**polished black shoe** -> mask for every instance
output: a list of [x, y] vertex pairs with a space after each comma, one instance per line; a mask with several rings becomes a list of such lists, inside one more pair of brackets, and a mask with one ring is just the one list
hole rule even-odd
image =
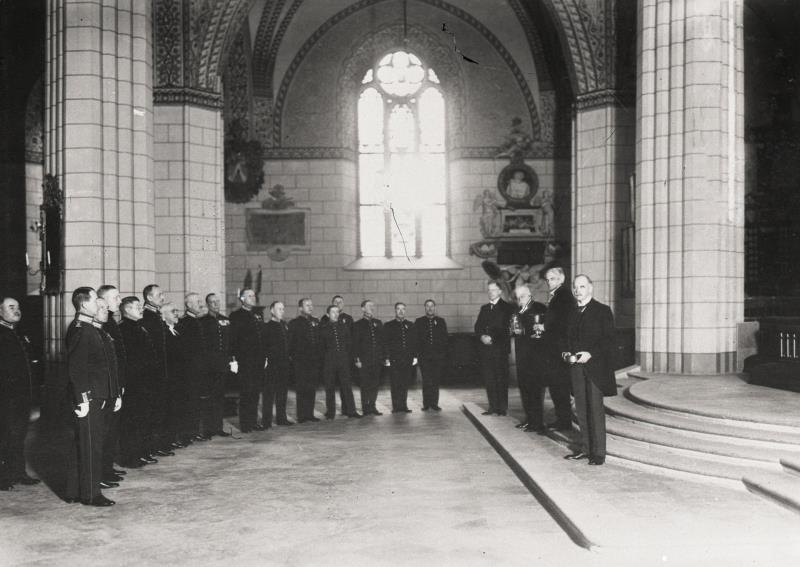
[[547, 432], [547, 430], [544, 425], [537, 426], [527, 425], [523, 430], [523, 431], [528, 432], [534, 432], [538, 434], [543, 435]]
[[264, 431], [269, 428], [261, 424], [256, 424], [253, 429], [256, 431]]
[[496, 415], [501, 416], [506, 416], [507, 414], [507, 412], [505, 411], [498, 411], [497, 410]]
[[214, 435], [221, 437], [230, 437], [231, 435], [230, 433], [226, 432], [223, 430], [216, 432]]
[[158, 463], [158, 460], [153, 457], [147, 456], [139, 458], [139, 462], [143, 464], [143, 465], [148, 464], [154, 464]]
[[331, 420], [335, 419], [335, 415], [333, 414], [325, 414], [325, 419], [327, 420]]
[[249, 433], [253, 431], [253, 428], [249, 427], [244, 427], [240, 429], [241, 434], [242, 433]]
[[112, 468], [112, 472], [117, 475], [120, 476], [124, 476], [128, 473], [126, 472], [128, 471], [120, 469]]
[[546, 427], [551, 430], [568, 431], [572, 429], [572, 422], [561, 422], [555, 421], [557, 422], [551, 422], [546, 424]]
[[109, 474], [104, 474], [103, 477], [103, 482], [119, 483], [120, 482], [124, 480], [121, 476], [114, 474]]
[[355, 413], [349, 414], [346, 416], [349, 418], [362, 418], [362, 415], [356, 412]]
[[105, 507], [111, 506], [115, 504], [115, 501], [109, 499], [102, 495], [100, 495], [88, 501], [81, 501], [82, 504], [90, 506]]
[[170, 447], [174, 449], [181, 449], [186, 447], [191, 442], [174, 442], [170, 444]]
[[384, 415], [384, 414], [376, 409], [372, 411], [372, 415], [376, 416], [380, 416]]
[[66, 503], [70, 504], [79, 503], [81, 502], [79, 498], [77, 497], [66, 497], [62, 500]]
[[7, 481], [0, 481], [0, 491], [8, 491], [13, 490], [13, 484]]
[[108, 489], [118, 487], [119, 483], [116, 482], [103, 480], [99, 484], [100, 488], [104, 489]]
[[489, 410], [482, 412], [481, 416], [482, 415], [487, 416], [487, 415], [491, 415], [495, 413], [494, 411], [490, 411]]
[[192, 441], [203, 442], [208, 441], [209, 438], [206, 437], [198, 434], [191, 437]]
[[440, 406], [436, 405], [432, 406], [431, 405], [431, 410], [432, 409], [436, 411], [442, 411], [442, 408]]
[[281, 420], [277, 421], [277, 425], [282, 426], [290, 426], [294, 425], [294, 422], [291, 421], [287, 419], [288, 420]]
[[603, 465], [605, 461], [605, 457], [590, 457], [588, 463], [590, 465]]
[[408, 408], [404, 408], [402, 411], [405, 413], [412, 413], [412, 410]]
[[317, 422], [321, 421], [321, 419], [316, 417], [312, 417], [308, 419], [313, 422]]
[[24, 474], [13, 480], [14, 484], [29, 485], [35, 485], [40, 483], [42, 480], [34, 478], [26, 474]]
[[155, 452], [155, 455], [164, 457], [169, 456], [173, 456], [175, 455], [174, 451], [168, 450], [159, 450]]
[[521, 422], [517, 424], [516, 423], [515, 428], [522, 429], [528, 427], [528, 422]]
[[578, 453], [573, 453], [565, 456], [562, 458], [569, 460], [573, 460], [588, 459], [589, 455], [585, 453], [581, 452], [576, 452]]
[[422, 406], [421, 411], [427, 411], [431, 408], [428, 406]]

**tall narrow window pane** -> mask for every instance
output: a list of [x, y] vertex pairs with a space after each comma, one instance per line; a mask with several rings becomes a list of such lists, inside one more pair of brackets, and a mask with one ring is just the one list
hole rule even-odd
[[445, 109], [444, 100], [440, 92], [435, 88], [426, 88], [420, 97], [419, 102], [420, 123], [421, 135], [421, 151], [444, 152], [444, 141]]
[[358, 126], [359, 146], [361, 152], [383, 152], [383, 99], [376, 89], [372, 88], [367, 88], [361, 95], [358, 106]]
[[416, 247], [415, 218], [412, 211], [398, 209], [394, 207], [394, 214], [390, 220], [391, 224], [391, 236], [392, 242], [391, 249], [393, 257], [417, 256]]
[[436, 154], [421, 154], [417, 167], [419, 180], [418, 187], [418, 198], [421, 203], [432, 203], [441, 204], [445, 202], [446, 198], [446, 160], [444, 152]]
[[360, 206], [360, 225], [361, 255], [367, 257], [381, 257], [385, 256], [385, 221], [384, 208], [381, 206]]
[[390, 200], [394, 206], [405, 209], [409, 209], [418, 205], [420, 196], [419, 185], [420, 181], [419, 176], [419, 161], [416, 155], [412, 154], [392, 154], [391, 159], [391, 171], [388, 191]]
[[412, 112], [408, 105], [404, 104], [398, 104], [392, 108], [389, 119], [389, 147], [391, 151], [414, 151], [416, 146], [415, 141], [415, 130], [414, 117]]
[[445, 205], [427, 206], [423, 211], [421, 224], [422, 230], [422, 252], [423, 256], [446, 256], [446, 236], [447, 226], [446, 209]]
[[387, 181], [387, 177], [384, 170], [384, 154], [367, 154], [363, 153], [359, 155], [359, 180], [360, 200], [362, 204], [383, 204], [387, 197], [385, 187]]

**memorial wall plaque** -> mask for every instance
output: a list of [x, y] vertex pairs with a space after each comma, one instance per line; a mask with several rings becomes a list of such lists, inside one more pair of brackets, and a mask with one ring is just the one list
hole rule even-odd
[[271, 257], [275, 255], [283, 259], [292, 251], [305, 250], [310, 250], [310, 244], [307, 220], [308, 209], [298, 209], [272, 210], [248, 208], [246, 212], [246, 224], [247, 246], [248, 251], [267, 251]]

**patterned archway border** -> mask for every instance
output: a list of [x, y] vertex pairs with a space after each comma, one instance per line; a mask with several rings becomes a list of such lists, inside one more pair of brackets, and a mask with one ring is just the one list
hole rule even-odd
[[[289, 87], [302, 62], [316, 43], [335, 25], [359, 11], [363, 9], [388, 0], [360, 0], [337, 13], [321, 25], [305, 42], [293, 59], [280, 85], [275, 102], [275, 111], [273, 115], [273, 144], [279, 147], [282, 136], [282, 125], [283, 111]], [[535, 140], [540, 139], [541, 128], [535, 101], [524, 76], [514, 60], [498, 38], [478, 20], [469, 14], [441, 0], [416, 0], [445, 11], [466, 22], [479, 32], [492, 46], [504, 61], [514, 76], [525, 99], [529, 112], [532, 128], [532, 133]]]

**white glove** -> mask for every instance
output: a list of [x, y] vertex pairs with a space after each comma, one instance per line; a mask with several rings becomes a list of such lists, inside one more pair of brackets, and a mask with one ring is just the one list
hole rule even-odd
[[116, 402], [115, 400], [114, 412], [118, 412], [121, 409], [122, 405], [122, 397], [117, 397]]
[[391, 363], [389, 359], [386, 359], [384, 363], [384, 366], [387, 367], [391, 366]]
[[357, 360], [355, 363], [356, 368], [360, 368], [359, 369], [363, 366], [360, 360]]
[[78, 418], [83, 418], [87, 416], [89, 412], [89, 402], [79, 403], [78, 406], [74, 411]]
[[230, 370], [232, 373], [237, 374], [238, 372], [238, 361], [233, 361], [229, 363]]
[[418, 364], [418, 358], [416, 357], [415, 356], [412, 360], [412, 366], [414, 366]]
[[266, 369], [268, 365], [268, 359], [265, 359], [264, 368]]

